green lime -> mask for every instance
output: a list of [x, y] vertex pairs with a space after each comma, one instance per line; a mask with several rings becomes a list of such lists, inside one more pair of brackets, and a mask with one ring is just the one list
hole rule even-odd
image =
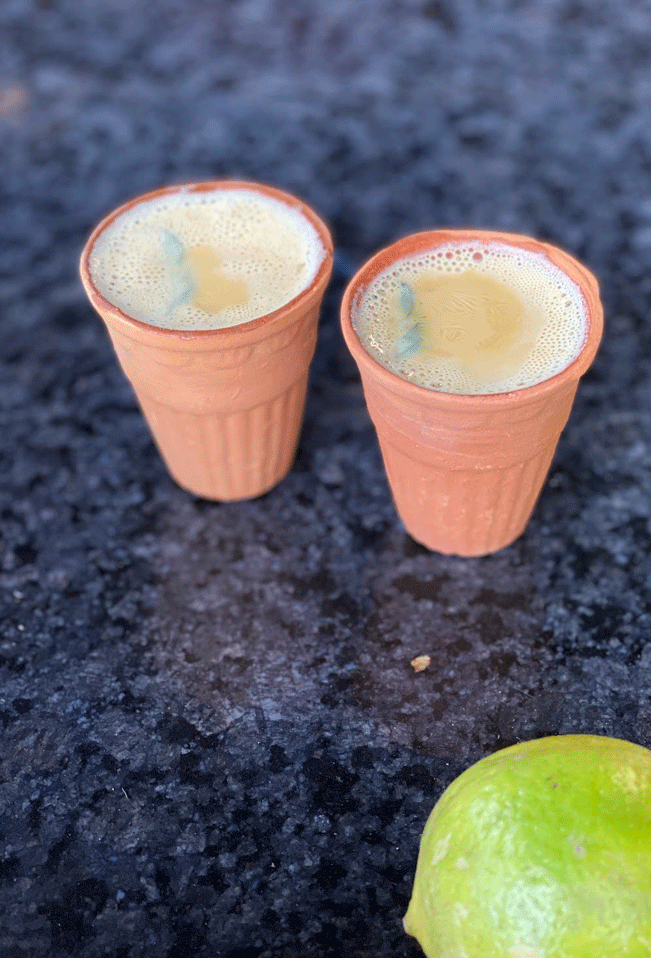
[[501, 750], [470, 767], [450, 785], [432, 811], [422, 835], [412, 898], [404, 921], [405, 931], [416, 937], [428, 958], [651, 958], [651, 751], [628, 742], [590, 735], [569, 735], [539, 739]]

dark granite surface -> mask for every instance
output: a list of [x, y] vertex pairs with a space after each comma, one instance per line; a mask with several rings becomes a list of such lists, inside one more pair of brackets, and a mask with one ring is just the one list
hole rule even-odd
[[[651, 348], [651, 6], [642, 0], [609, 4], [579, 0], [241, 0], [233, 3], [109, 0], [4, 0], [0, 7], [0, 290], [2, 325], [0, 395], [0, 609], [1, 623], [0, 955], [63, 958], [289, 958], [418, 956], [419, 948], [401, 932], [421, 829], [436, 797], [461, 769], [499, 746], [550, 733], [579, 731], [615, 735], [651, 746]], [[523, 538], [501, 554], [475, 561], [439, 557], [414, 544], [395, 517], [357, 375], [335, 323], [344, 274], [356, 262], [404, 232], [441, 224], [489, 226], [537, 234], [581, 256], [601, 277], [608, 327], [599, 359], [584, 381], [538, 508]], [[99, 321], [84, 300], [76, 274], [79, 251], [93, 223], [122, 200], [166, 182], [226, 176], [266, 180], [301, 195], [330, 221], [337, 239], [339, 273], [327, 300], [298, 462], [285, 483], [258, 501], [223, 506], [194, 499], [171, 483], [155, 451]], [[416, 654], [431, 654], [431, 667], [416, 675], [408, 663]]]

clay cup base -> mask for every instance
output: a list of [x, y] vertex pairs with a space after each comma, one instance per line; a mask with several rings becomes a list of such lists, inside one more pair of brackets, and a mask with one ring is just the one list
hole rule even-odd
[[444, 554], [465, 557], [477, 557], [493, 553], [510, 545], [522, 534], [534, 508], [553, 456], [554, 448], [545, 450], [535, 458], [508, 468], [482, 471], [435, 469], [411, 460], [398, 450], [381, 442], [382, 453], [396, 509], [410, 535], [426, 548]]
[[272, 400], [250, 409], [236, 411], [228, 415], [201, 415], [172, 410], [146, 397], [140, 398], [140, 405], [171, 475], [180, 486], [202, 498], [224, 501], [246, 500], [263, 495], [277, 485], [290, 472], [294, 459], [303, 416], [308, 376], [304, 376], [286, 391]]

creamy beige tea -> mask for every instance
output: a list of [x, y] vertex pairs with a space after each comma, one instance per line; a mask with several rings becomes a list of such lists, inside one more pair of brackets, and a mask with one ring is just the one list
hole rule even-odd
[[313, 281], [326, 254], [316, 229], [297, 207], [291, 207], [281, 201], [248, 189], [221, 189], [210, 192], [179, 191], [144, 201], [122, 213], [99, 234], [89, 255], [89, 270], [96, 289], [115, 306], [130, 317], [155, 326], [177, 329], [203, 330], [235, 326], [263, 316], [287, 304]]
[[580, 353], [588, 334], [588, 311], [579, 286], [544, 255], [497, 241], [466, 240], [448, 243], [414, 256], [397, 260], [373, 279], [355, 305], [352, 314], [353, 325], [365, 350], [388, 370], [431, 390], [463, 394], [489, 394], [521, 389], [546, 380], [566, 368]]

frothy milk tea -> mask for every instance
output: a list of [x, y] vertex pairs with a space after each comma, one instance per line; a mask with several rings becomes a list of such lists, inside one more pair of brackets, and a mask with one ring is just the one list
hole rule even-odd
[[326, 253], [315, 228], [301, 212], [276, 199], [247, 189], [222, 189], [209, 192], [174, 192], [143, 201], [116, 218], [98, 237], [89, 256], [89, 270], [97, 290], [111, 303], [128, 316], [149, 324], [173, 329], [206, 330], [241, 325], [286, 305], [312, 282]]
[[580, 353], [588, 332], [588, 313], [580, 288], [542, 253], [533, 252], [496, 241], [469, 240], [449, 243], [395, 262], [374, 278], [353, 308], [352, 323], [366, 351], [388, 370], [423, 387], [443, 392], [465, 394], [489, 394], [521, 389], [548, 379], [566, 368]]

